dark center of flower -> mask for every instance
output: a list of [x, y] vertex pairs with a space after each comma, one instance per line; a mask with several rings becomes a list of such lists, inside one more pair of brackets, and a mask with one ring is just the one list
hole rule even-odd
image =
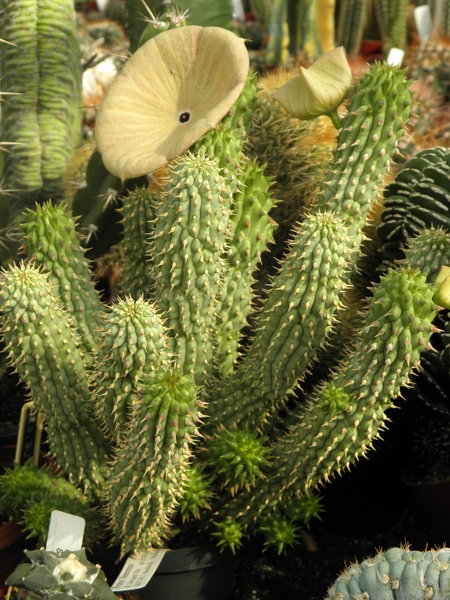
[[179, 115], [179, 122], [181, 123], [185, 123], [189, 121], [191, 116], [192, 115], [188, 112], [184, 112]]

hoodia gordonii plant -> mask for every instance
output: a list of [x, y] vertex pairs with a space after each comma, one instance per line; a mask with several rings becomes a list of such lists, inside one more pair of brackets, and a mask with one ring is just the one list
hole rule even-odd
[[[30, 213], [25, 233], [28, 261], [3, 272], [0, 293], [2, 335], [12, 364], [27, 385], [39, 411], [45, 415], [51, 452], [62, 473], [102, 508], [111, 538], [120, 545], [122, 554], [162, 546], [173, 533], [171, 524], [196, 516], [198, 528], [206, 529], [221, 546], [238, 547], [245, 532], [258, 528], [279, 551], [295, 540], [294, 521], [307, 521], [319, 511], [315, 487], [366, 453], [386, 422], [385, 413], [419, 361], [420, 350], [427, 348], [436, 309], [425, 275], [407, 265], [388, 272], [373, 292], [359, 338], [334, 373], [288, 415], [292, 427], [286, 432], [279, 420], [280, 410], [312, 366], [317, 352], [327, 344], [364, 237], [363, 229], [410, 113], [411, 100], [404, 72], [386, 64], [373, 66], [356, 88], [342, 124], [335, 111], [349, 87], [322, 105], [340, 128], [337, 149], [320, 197], [297, 229], [264, 301], [251, 295], [255, 269], [272, 236], [270, 186], [260, 165], [245, 158], [245, 144], [235, 140], [246, 132], [236, 113], [249, 110], [234, 100], [235, 118], [221, 121], [217, 143], [209, 137], [169, 164], [167, 184], [156, 203], [144, 253], [132, 250], [145, 258], [150, 277], [142, 278], [146, 299], [134, 292], [108, 308], [92, 300], [92, 283], [79, 251], [74, 222], [64, 208], [47, 204]], [[135, 168], [143, 157], [130, 143], [117, 168], [133, 168], [133, 177], [143, 174]], [[240, 151], [239, 164], [230, 156], [228, 171], [218, 165], [234, 147]], [[252, 309], [253, 334], [238, 338]], [[148, 45], [164, 35], [192, 35], [188, 27], [159, 34]], [[116, 146], [108, 164], [114, 172], [119, 151]], [[108, 124], [108, 103], [100, 123]], [[190, 129], [181, 128], [192, 144]], [[170, 131], [173, 147], [178, 133]]]

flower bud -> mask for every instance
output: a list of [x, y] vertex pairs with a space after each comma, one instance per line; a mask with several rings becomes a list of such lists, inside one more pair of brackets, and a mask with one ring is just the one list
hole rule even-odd
[[434, 286], [436, 290], [432, 300], [439, 306], [446, 309], [450, 310], [450, 267], [446, 266], [442, 266], [440, 271], [434, 283]]
[[290, 80], [275, 92], [272, 96], [292, 115], [303, 120], [309, 120], [321, 115], [326, 115], [335, 111], [345, 98], [352, 86], [352, 73], [344, 52], [343, 48], [339, 47], [330, 51], [318, 59], [307, 69], [300, 67], [300, 74]]

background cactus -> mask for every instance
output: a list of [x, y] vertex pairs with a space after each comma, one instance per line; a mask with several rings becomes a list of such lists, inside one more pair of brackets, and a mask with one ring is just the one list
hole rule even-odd
[[86, 546], [93, 545], [101, 534], [102, 517], [89, 500], [76, 486], [70, 483], [64, 477], [56, 476], [49, 468], [38, 468], [28, 462], [21, 466], [15, 464], [13, 468], [6, 469], [0, 478], [0, 513], [15, 517], [18, 521], [29, 538], [37, 538], [40, 545], [45, 545], [52, 510], [57, 510], [70, 513], [84, 518], [86, 523], [85, 527], [84, 542]]
[[17, 256], [17, 241], [10, 229], [19, 218], [23, 210], [38, 201], [52, 199], [56, 200], [62, 196], [66, 164], [81, 138], [81, 59], [77, 39], [74, 6], [72, 0], [57, 2], [49, 0], [28, 0], [24, 2], [6, 1], [2, 3], [0, 36], [4, 43], [0, 61], [1, 93], [8, 101], [3, 103], [1, 117], [2, 148], [8, 150], [2, 154], [2, 186], [6, 192], [2, 197], [2, 241], [1, 264], [5, 265]]
[[100, 567], [88, 561], [84, 550], [74, 551], [64, 551], [60, 554], [43, 550], [28, 551], [24, 553], [31, 563], [26, 563], [19, 566], [7, 580], [7, 584], [19, 588], [18, 597], [23, 598], [29, 597], [50, 600], [57, 598], [63, 595], [75, 598], [86, 598], [90, 600], [114, 600], [116, 597], [108, 585], [104, 574]]
[[2, 37], [6, 42], [2, 56], [2, 93], [18, 95], [14, 101], [6, 103], [2, 111], [2, 127], [3, 143], [11, 143], [11, 148], [6, 157], [4, 177], [6, 185], [18, 192], [17, 201], [21, 208], [31, 201], [41, 198], [55, 197], [60, 193], [67, 159], [80, 139], [81, 65], [76, 35], [74, 7], [72, 2], [56, 3], [32, 0], [20, 6], [15, 2], [3, 3]]
[[[386, 188], [384, 192], [384, 209], [381, 215], [381, 222], [377, 228], [377, 236], [381, 244], [380, 253], [382, 260], [381, 270], [391, 265], [404, 256], [403, 248], [414, 237], [421, 233], [424, 228], [449, 228], [450, 219], [450, 154], [448, 149], [439, 146], [418, 152], [414, 157], [407, 162], [395, 178]], [[435, 240], [440, 235], [436, 231]]]
[[368, 15], [368, 8], [369, 4], [368, 0], [342, 0], [338, 16], [338, 24], [336, 33], [337, 45], [343, 45], [349, 56], [358, 55], [360, 51], [360, 47], [367, 21]]
[[376, 556], [369, 558], [358, 564], [354, 564], [347, 568], [336, 580], [329, 590], [325, 600], [348, 600], [356, 595], [372, 600], [382, 597], [391, 600], [402, 595], [420, 598], [433, 598], [444, 600], [450, 592], [450, 583], [447, 566], [450, 556], [449, 550], [445, 548], [422, 552], [401, 548], [389, 548], [386, 552], [381, 551]]
[[[292, 395], [313, 366], [319, 351], [330, 343], [345, 289], [350, 285], [360, 257], [365, 226], [410, 115], [411, 98], [404, 72], [383, 63], [370, 69], [354, 90], [339, 132], [336, 149], [319, 194], [289, 240], [288, 249], [262, 299], [252, 294], [253, 274], [272, 237], [270, 181], [256, 157], [246, 158], [256, 86], [250, 77], [241, 98], [217, 127], [169, 165], [165, 187], [152, 190], [155, 212], [139, 235], [149, 236], [147, 274], [128, 296], [111, 306], [102, 305], [95, 292], [72, 217], [67, 210], [46, 204], [29, 213], [26, 229], [28, 261], [3, 272], [0, 290], [1, 326], [11, 365], [16, 368], [46, 420], [51, 452], [59, 469], [95, 503], [103, 507], [109, 535], [125, 554], [165, 544], [179, 509], [200, 517], [199, 526], [211, 532], [220, 546], [238, 547], [244, 532], [260, 529], [279, 552], [295, 540], [295, 523], [300, 517], [307, 521], [319, 510], [314, 488], [367, 452], [385, 424], [385, 412], [418, 363], [421, 350], [427, 349], [437, 308], [432, 300], [433, 292], [424, 275], [407, 265], [389, 272], [372, 292], [362, 329], [346, 357], [306, 399], [292, 408], [287, 423], [281, 417]], [[133, 194], [147, 198], [149, 183], [145, 177], [136, 191], [121, 197], [123, 222], [128, 231], [135, 227]], [[141, 261], [147, 258], [145, 239], [140, 241], [138, 254]], [[197, 505], [192, 499], [194, 487], [200, 491]], [[126, 235], [124, 260], [131, 256]], [[250, 328], [242, 328], [251, 312]]]

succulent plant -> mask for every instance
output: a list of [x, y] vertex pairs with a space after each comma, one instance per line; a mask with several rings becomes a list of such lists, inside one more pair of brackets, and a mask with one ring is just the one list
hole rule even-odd
[[23, 465], [15, 464], [13, 468], [7, 468], [0, 477], [0, 513], [7, 516], [16, 518], [29, 538], [37, 538], [39, 544], [45, 544], [47, 536], [52, 511], [57, 510], [70, 513], [84, 518], [86, 523], [84, 540], [86, 547], [96, 542], [101, 532], [103, 518], [89, 500], [78, 488], [69, 482], [64, 477], [55, 475], [49, 468], [37, 468], [29, 460]]
[[448, 548], [442, 548], [423, 552], [410, 550], [406, 547], [394, 548], [385, 551], [381, 551], [375, 556], [350, 566], [339, 576], [329, 590], [325, 600], [350, 600], [354, 598], [363, 598], [367, 600], [394, 600], [398, 598], [432, 598], [436, 600], [445, 600], [450, 595], [450, 582], [448, 565], [450, 558], [450, 552]]
[[[245, 157], [254, 82], [237, 75], [244, 98], [238, 101], [225, 85], [222, 117], [215, 130], [194, 141], [191, 130], [169, 115], [159, 130], [167, 137], [171, 157], [177, 136], [194, 144], [168, 164], [166, 181], [143, 235], [149, 235], [148, 254], [141, 238], [138, 253], [149, 278], [139, 277], [142, 287], [109, 307], [97, 301], [69, 212], [47, 204], [29, 213], [26, 234], [28, 261], [3, 272], [0, 288], [1, 331], [11, 363], [27, 385], [39, 411], [46, 415], [50, 450], [60, 471], [96, 504], [101, 505], [108, 524], [108, 534], [126, 555], [166, 544], [179, 517], [198, 516], [198, 527], [209, 532], [221, 547], [237, 548], [245, 534], [259, 528], [279, 552], [294, 542], [297, 520], [308, 522], [319, 510], [315, 488], [365, 454], [386, 424], [385, 412], [419, 363], [420, 351], [427, 349], [437, 308], [426, 275], [407, 264], [389, 272], [370, 293], [360, 330], [345, 359], [289, 413], [289, 428], [282, 422], [288, 401], [310, 371], [319, 351], [328, 345], [353, 270], [357, 269], [366, 224], [411, 112], [411, 97], [403, 70], [377, 63], [354, 88], [346, 117], [332, 116], [339, 130], [336, 150], [320, 194], [290, 239], [289, 247], [262, 299], [251, 293], [255, 270], [272, 237], [270, 182], [257, 160]], [[119, 82], [98, 125], [98, 136], [116, 144], [111, 161], [125, 178], [130, 163], [135, 177], [146, 175], [148, 155], [136, 142], [126, 145], [131, 163], [119, 154], [121, 146], [111, 131], [102, 131], [121, 109], [123, 85]], [[162, 33], [148, 42], [147, 52], [175, 40], [177, 45], [202, 33], [187, 27]], [[347, 90], [347, 83], [324, 109], [333, 112]], [[188, 77], [180, 95], [186, 103], [199, 92], [190, 89]], [[136, 228], [127, 211], [136, 198], [122, 212], [126, 229]], [[202, 103], [207, 118], [220, 118], [216, 110]]]
[[80, 139], [81, 64], [76, 34], [73, 1], [45, 2], [41, 0], [28, 0], [24, 4], [6, 0], [2, 6], [1, 38], [6, 41], [1, 61], [2, 81], [2, 94], [13, 94], [14, 100], [6, 103], [2, 111], [2, 143], [9, 144], [9, 151], [6, 155], [4, 175], [6, 188], [11, 188], [17, 195], [17, 203], [26, 205], [42, 198], [57, 197], [61, 190], [67, 159]]
[[343, 0], [339, 9], [336, 35], [337, 43], [343, 46], [349, 56], [359, 55], [360, 51], [360, 47], [368, 17], [368, 4], [367, 0]]
[[6, 581], [7, 585], [14, 586], [19, 588], [18, 598], [29, 598], [33, 600], [43, 599], [48, 600], [67, 600], [75, 598], [93, 600], [115, 600], [116, 596], [111, 590], [100, 567], [88, 561], [84, 550], [72, 551], [64, 551], [59, 554], [41, 549], [32, 551], [25, 550], [25, 555], [30, 562], [19, 565]]
[[[389, 183], [384, 191], [384, 209], [381, 215], [381, 222], [377, 229], [377, 236], [381, 244], [380, 255], [382, 261], [381, 270], [394, 265], [395, 261], [404, 257], [404, 248], [411, 240], [425, 229], [434, 228], [444, 229], [443, 236], [450, 225], [450, 152], [446, 148], [438, 146], [420, 151], [414, 157], [407, 161], [393, 181]], [[440, 236], [438, 232], [434, 236]]]
[[3, 104], [1, 114], [2, 145], [0, 211], [0, 264], [4, 266], [16, 259], [21, 240], [17, 230], [24, 209], [42, 201], [61, 198], [67, 161], [81, 137], [81, 60], [76, 35], [74, 4], [71, 0], [56, 2], [40, 0], [28, 0], [21, 2], [6, 0], [1, 7], [0, 37], [4, 43], [0, 61], [1, 89]]

